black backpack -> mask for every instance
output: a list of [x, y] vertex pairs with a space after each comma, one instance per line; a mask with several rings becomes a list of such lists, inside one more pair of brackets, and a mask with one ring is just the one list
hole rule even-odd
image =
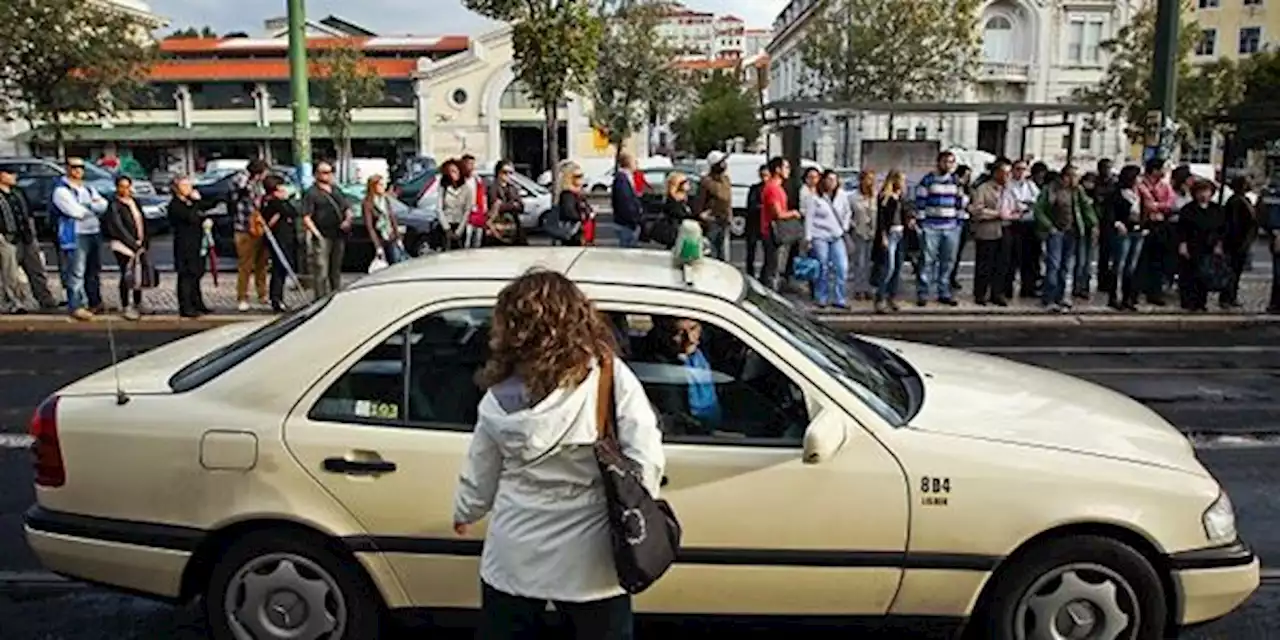
[[597, 403], [597, 423], [598, 435], [594, 448], [606, 495], [614, 559], [620, 586], [630, 594], [641, 593], [657, 581], [675, 561], [680, 545], [682, 530], [671, 506], [664, 500], [654, 498], [644, 486], [639, 466], [623, 454], [615, 430], [613, 356], [602, 357]]

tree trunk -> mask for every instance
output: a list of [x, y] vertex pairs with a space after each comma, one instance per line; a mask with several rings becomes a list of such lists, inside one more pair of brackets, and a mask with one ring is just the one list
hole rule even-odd
[[341, 168], [339, 174], [344, 181], [349, 181], [353, 180], [352, 171], [351, 135], [345, 131], [338, 141], [337, 150], [339, 164]]
[[544, 139], [546, 146], [545, 156], [552, 176], [552, 184], [558, 187], [560, 178], [558, 168], [560, 162], [558, 122], [557, 116], [558, 106], [557, 101], [553, 101], [550, 105], [544, 107], [545, 125]]
[[60, 114], [56, 113], [52, 116], [53, 131], [54, 151], [60, 163], [65, 163], [66, 155], [64, 133], [62, 127]]

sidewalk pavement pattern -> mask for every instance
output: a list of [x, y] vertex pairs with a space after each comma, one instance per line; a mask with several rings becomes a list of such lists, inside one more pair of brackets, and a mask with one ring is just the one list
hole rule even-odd
[[[972, 279], [962, 279], [964, 289], [956, 294], [957, 307], [949, 307], [934, 303], [922, 308], [914, 304], [914, 274], [903, 273], [902, 289], [909, 293], [899, 302], [901, 310], [891, 316], [910, 317], [992, 316], [999, 317], [1035, 315], [1048, 315], [1035, 300], [1014, 298], [1008, 307], [980, 306], [973, 303], [970, 292]], [[250, 285], [251, 311], [244, 314], [238, 313], [235, 288], [236, 273], [220, 273], [215, 286], [212, 276], [207, 273], [201, 282], [205, 301], [217, 316], [256, 315], [270, 315], [269, 307], [257, 304], [255, 294]], [[1106, 295], [1095, 293], [1090, 301], [1077, 301], [1067, 316], [1108, 314], [1114, 316], [1171, 315], [1190, 315], [1178, 308], [1176, 294], [1168, 297], [1170, 304], [1164, 308], [1141, 304], [1137, 314], [1116, 312], [1106, 306]], [[143, 316], [172, 317], [178, 315], [174, 273], [162, 273], [160, 287], [144, 291]], [[1241, 283], [1240, 300], [1244, 309], [1227, 314], [1237, 316], [1254, 316], [1265, 312], [1270, 290], [1270, 278], [1246, 273]], [[101, 289], [108, 312], [119, 312], [118, 273], [104, 271], [101, 276]], [[849, 310], [820, 310], [820, 315], [865, 316], [873, 314], [872, 302], [854, 302]], [[310, 291], [297, 289], [290, 282], [286, 288], [286, 305], [293, 308], [311, 301]], [[48, 279], [55, 298], [66, 300], [57, 276]], [[344, 274], [344, 285], [356, 281], [363, 274]], [[24, 316], [8, 316], [14, 320], [39, 318], [42, 314], [31, 313]], [[800, 293], [791, 293], [793, 299], [808, 304], [808, 297]], [[1220, 315], [1216, 308], [1216, 295], [1210, 299], [1211, 314]], [[28, 312], [36, 312], [35, 306], [29, 306]]]

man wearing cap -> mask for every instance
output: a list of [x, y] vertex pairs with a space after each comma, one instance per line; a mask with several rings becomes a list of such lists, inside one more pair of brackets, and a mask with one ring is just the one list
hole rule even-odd
[[100, 290], [101, 248], [99, 216], [107, 210], [108, 202], [95, 190], [84, 183], [85, 161], [79, 158], [68, 158], [66, 166], [68, 174], [57, 181], [53, 192], [51, 213], [57, 212], [57, 242], [62, 255], [62, 277], [68, 298], [68, 311], [74, 319], [84, 321], [93, 319], [92, 309], [102, 307]]
[[698, 205], [695, 210], [706, 230], [706, 237], [711, 247], [713, 257], [720, 260], [728, 259], [729, 228], [732, 221], [732, 184], [727, 172], [727, 155], [719, 151], [711, 151], [706, 158], [710, 171], [700, 179]]
[[57, 303], [49, 290], [44, 270], [44, 264], [37, 240], [34, 219], [31, 214], [29, 205], [21, 189], [17, 187], [17, 176], [10, 170], [0, 167], [0, 226], [4, 226], [4, 240], [13, 245], [16, 263], [26, 275], [32, 293], [42, 309], [49, 310], [57, 308]]

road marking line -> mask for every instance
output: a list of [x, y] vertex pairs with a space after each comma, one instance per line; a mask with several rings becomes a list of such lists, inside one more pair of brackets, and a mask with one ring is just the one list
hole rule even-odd
[[1072, 368], [1052, 369], [1057, 372], [1076, 376], [1085, 375], [1122, 375], [1129, 376], [1152, 375], [1162, 376], [1177, 375], [1213, 376], [1230, 375], [1266, 375], [1280, 373], [1280, 367], [1260, 368], [1233, 368], [1229, 369], [1219, 367], [1205, 368]]
[[1002, 353], [1079, 354], [1113, 354], [1117, 355], [1140, 354], [1183, 354], [1206, 353], [1273, 353], [1280, 352], [1280, 346], [1256, 345], [1237, 345], [1235, 346], [1066, 346], [996, 346], [968, 347], [969, 350], [993, 354]]
[[25, 449], [30, 447], [34, 440], [30, 435], [24, 434], [0, 434], [0, 449]]

